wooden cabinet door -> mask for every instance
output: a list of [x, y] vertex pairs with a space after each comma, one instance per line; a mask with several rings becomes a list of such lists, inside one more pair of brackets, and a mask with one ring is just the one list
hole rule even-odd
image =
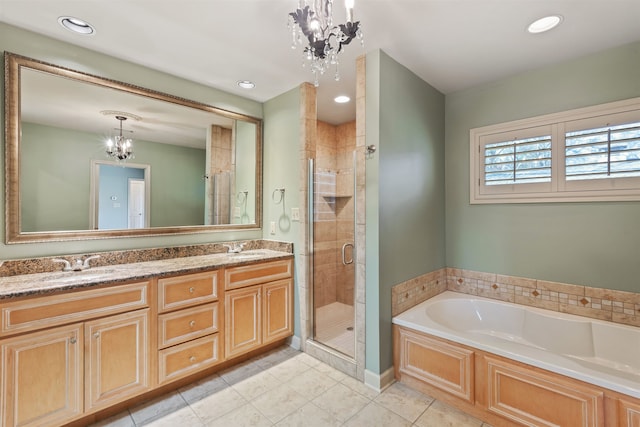
[[0, 377], [2, 384], [0, 399], [1, 403], [2, 427], [16, 427], [60, 425], [82, 413], [83, 385], [83, 332], [81, 324], [75, 324], [7, 339], [0, 341], [1, 363]]
[[640, 401], [637, 399], [628, 398], [630, 399], [620, 399], [619, 404], [620, 404], [619, 411], [619, 427], [640, 427]]
[[277, 340], [290, 336], [293, 332], [293, 320], [292, 279], [286, 279], [263, 285], [263, 307], [264, 311], [263, 328], [263, 344], [267, 344]]
[[99, 319], [85, 323], [85, 345], [86, 349], [85, 384], [85, 404], [86, 410], [105, 407], [145, 391], [149, 389], [149, 309]]
[[524, 425], [592, 427], [604, 426], [604, 398], [602, 389], [582, 383], [563, 376], [537, 371], [528, 366], [506, 359], [485, 355], [480, 358], [481, 369], [486, 372], [486, 385], [477, 385], [486, 389], [487, 400], [486, 405], [489, 412], [499, 415], [513, 422]]
[[262, 286], [253, 286], [245, 288], [225, 292], [225, 356], [226, 358], [248, 352], [262, 344], [261, 329], [261, 298]]
[[414, 378], [460, 398], [471, 404], [474, 402], [474, 352], [461, 346], [457, 345], [394, 325], [394, 338], [398, 344], [399, 351], [395, 356], [394, 364], [397, 374]]

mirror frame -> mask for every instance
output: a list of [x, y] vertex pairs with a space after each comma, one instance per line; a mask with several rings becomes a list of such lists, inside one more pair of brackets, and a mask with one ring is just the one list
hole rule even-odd
[[[117, 238], [169, 235], [239, 230], [261, 230], [262, 221], [262, 119], [226, 110], [209, 105], [127, 83], [90, 74], [55, 65], [9, 52], [5, 52], [5, 199], [5, 240], [6, 244]], [[140, 229], [101, 230], [85, 230], [21, 232], [20, 157], [21, 115], [20, 108], [20, 68], [27, 68], [83, 82], [151, 98], [162, 101], [217, 114], [229, 118], [254, 123], [256, 127], [256, 190], [256, 203], [255, 222], [251, 224], [233, 224], [159, 227]]]

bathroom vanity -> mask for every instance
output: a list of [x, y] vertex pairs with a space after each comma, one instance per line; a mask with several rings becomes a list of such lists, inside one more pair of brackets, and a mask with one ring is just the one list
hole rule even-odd
[[293, 254], [269, 250], [257, 250], [233, 254], [215, 254], [92, 268], [81, 272], [59, 272], [31, 274], [0, 278], [0, 319], [1, 407], [2, 427], [78, 425], [86, 424], [109, 413], [110, 408], [117, 408], [152, 397], [155, 390], [167, 391], [204, 376], [282, 342], [293, 333]]

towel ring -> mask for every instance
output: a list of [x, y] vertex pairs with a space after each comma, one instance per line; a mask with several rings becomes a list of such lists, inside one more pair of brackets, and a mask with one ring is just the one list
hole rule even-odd
[[[272, 200], [277, 204], [283, 203], [282, 202], [284, 198], [285, 189], [284, 187], [282, 188], [277, 188], [273, 191], [272, 196]], [[280, 193], [279, 197], [276, 196], [276, 193], [280, 192], [278, 193]]]
[[246, 202], [248, 194], [248, 191], [244, 190], [246, 191], [239, 191], [236, 196], [236, 201], [238, 205], [244, 204]]

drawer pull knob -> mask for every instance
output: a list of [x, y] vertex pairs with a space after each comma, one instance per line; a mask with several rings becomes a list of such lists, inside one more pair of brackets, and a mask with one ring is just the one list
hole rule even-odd
[[195, 356], [191, 356], [189, 359], [190, 362], [193, 363], [196, 361], [196, 357]]
[[75, 337], [71, 337], [69, 341], [72, 344], [76, 344], [77, 340], [77, 338]]
[[194, 293], [195, 289], [194, 287], [190, 287], [189, 290], [190, 293]]
[[193, 320], [189, 322], [190, 327], [193, 327], [191, 328], [195, 327], [196, 322], [194, 321], [196, 320]]
[[96, 339], [100, 337], [100, 333], [98, 332], [97, 332], [93, 335], [95, 339], [96, 337]]

